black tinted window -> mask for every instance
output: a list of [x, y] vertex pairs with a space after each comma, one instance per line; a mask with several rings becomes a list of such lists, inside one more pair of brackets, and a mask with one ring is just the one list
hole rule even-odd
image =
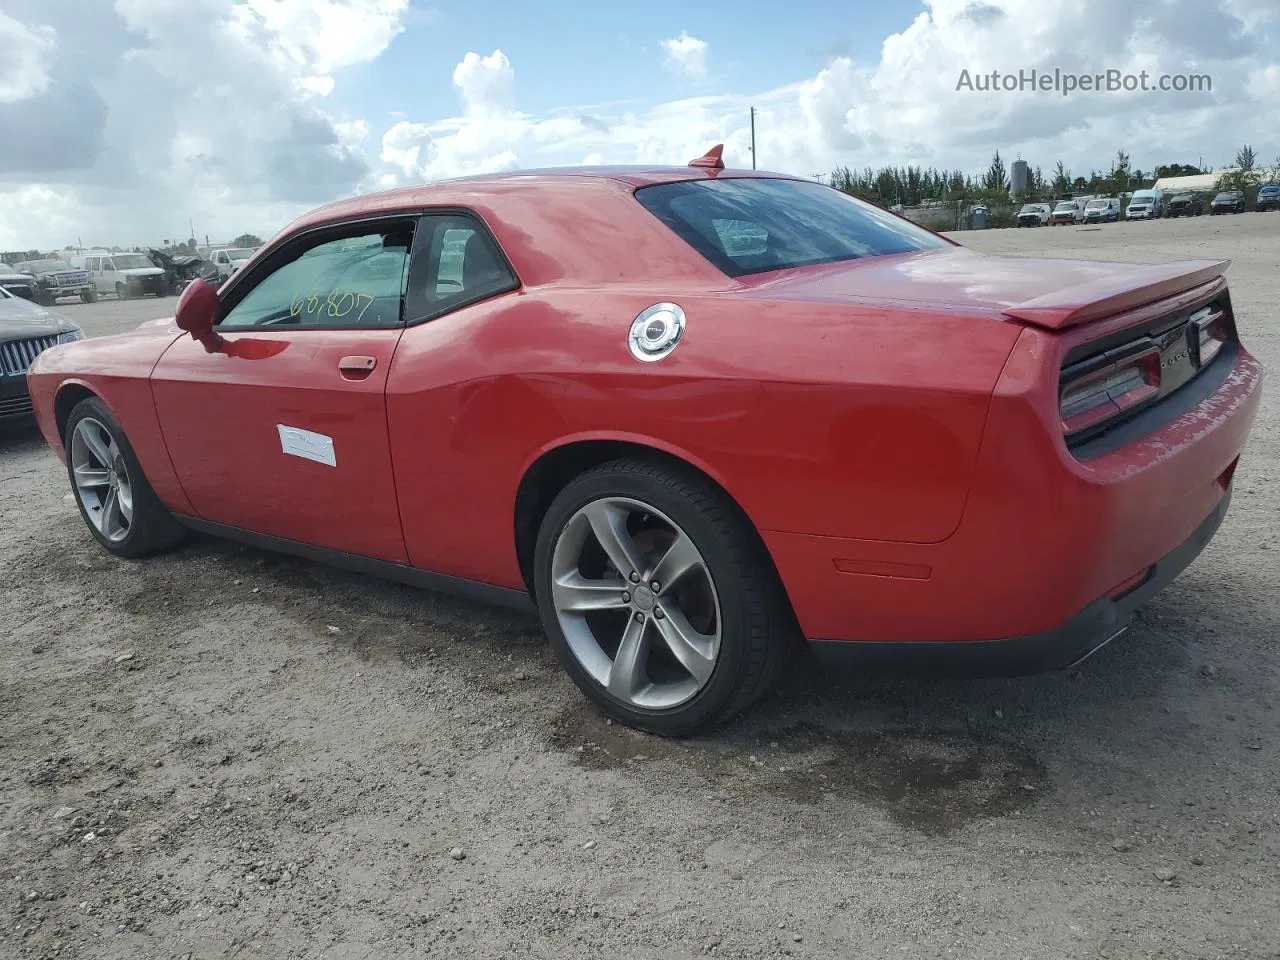
[[944, 240], [878, 208], [822, 184], [778, 179], [732, 179], [685, 181], [640, 188], [635, 195], [646, 208], [727, 275], [737, 276], [806, 265], [921, 250], [948, 245]]
[[427, 313], [434, 315], [516, 288], [517, 281], [495, 244], [478, 221], [463, 215], [441, 214], [425, 217], [422, 224], [431, 232], [425, 262], [415, 266], [415, 291]]

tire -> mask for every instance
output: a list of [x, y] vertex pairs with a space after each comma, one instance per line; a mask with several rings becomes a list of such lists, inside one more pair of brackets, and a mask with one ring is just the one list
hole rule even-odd
[[[689, 469], [641, 458], [612, 461], [577, 476], [556, 496], [540, 526], [534, 555], [534, 581], [540, 616], [554, 653], [579, 688], [608, 715], [635, 728], [670, 737], [687, 736], [721, 724], [769, 692], [779, 676], [800, 632], [766, 549], [746, 517], [728, 497]], [[622, 531], [644, 568], [640, 581], [608, 562], [595, 532], [595, 517], [626, 518]], [[650, 590], [654, 564], [675, 541], [699, 558], [671, 583]], [[589, 596], [587, 591], [566, 595], [572, 580], [588, 584], [592, 604], [609, 592], [612, 608], [582, 613], [572, 610], [565, 596]], [[697, 647], [685, 643], [683, 658], [668, 637], [690, 637], [687, 626], [700, 643], [717, 630], [718, 642]], [[624, 644], [636, 636], [637, 670], [618, 670]]]
[[44, 291], [40, 291], [37, 293], [36, 302], [41, 305], [48, 307], [55, 306], [57, 301], [56, 297], [49, 293]]
[[[154, 493], [122, 428], [102, 401], [94, 396], [78, 402], [68, 417], [64, 442], [67, 453], [67, 471], [76, 503], [91, 534], [109, 552], [120, 557], [138, 557], [171, 547], [183, 539], [185, 531]], [[122, 529], [122, 522], [112, 523], [109, 501], [113, 492], [116, 497], [116, 517], [127, 519], [127, 529]], [[80, 431], [89, 431], [102, 445], [98, 452]], [[101, 483], [85, 482], [91, 475], [95, 482], [100, 474], [112, 478]], [[110, 468], [104, 467], [103, 450], [113, 462]], [[123, 500], [132, 506], [127, 513], [120, 505]], [[80, 484], [77, 480], [77, 465], [82, 467]]]
[[129, 293], [128, 286], [118, 281], [115, 285], [115, 292], [118, 300], [124, 300], [129, 299]]
[[80, 297], [83, 302], [88, 303], [95, 303], [98, 297], [96, 288], [91, 288], [81, 292]]

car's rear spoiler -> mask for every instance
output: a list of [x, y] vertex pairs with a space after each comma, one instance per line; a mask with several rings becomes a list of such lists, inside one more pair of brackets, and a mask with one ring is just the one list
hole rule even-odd
[[1065, 288], [1007, 308], [1003, 312], [1006, 316], [1049, 329], [1058, 330], [1087, 323], [1175, 295], [1211, 281], [1223, 274], [1231, 261], [1192, 260], [1156, 265], [1137, 266], [1123, 276], [1109, 277]]

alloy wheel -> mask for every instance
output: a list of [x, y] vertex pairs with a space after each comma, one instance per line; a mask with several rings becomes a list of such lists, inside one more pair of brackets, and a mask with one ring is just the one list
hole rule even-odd
[[77, 422], [73, 430], [70, 453], [75, 492], [89, 521], [104, 538], [112, 542], [122, 542], [128, 535], [132, 524], [134, 509], [133, 493], [128, 471], [119, 446], [109, 430], [98, 420], [92, 417], [84, 417]]
[[551, 601], [570, 650], [589, 675], [615, 698], [630, 706], [653, 710], [671, 709], [692, 700], [710, 681], [720, 652], [722, 625], [720, 602], [710, 570], [693, 540], [669, 517], [649, 504], [627, 497], [607, 497], [591, 501], [576, 511], [564, 525], [554, 546], [551, 563]]

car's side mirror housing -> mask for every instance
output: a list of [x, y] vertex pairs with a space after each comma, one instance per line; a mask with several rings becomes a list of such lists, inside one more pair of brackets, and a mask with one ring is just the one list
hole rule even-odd
[[224, 344], [223, 338], [214, 330], [219, 304], [217, 289], [205, 280], [197, 278], [188, 285], [179, 298], [174, 318], [179, 328], [187, 332], [204, 346], [208, 353], [217, 352]]

